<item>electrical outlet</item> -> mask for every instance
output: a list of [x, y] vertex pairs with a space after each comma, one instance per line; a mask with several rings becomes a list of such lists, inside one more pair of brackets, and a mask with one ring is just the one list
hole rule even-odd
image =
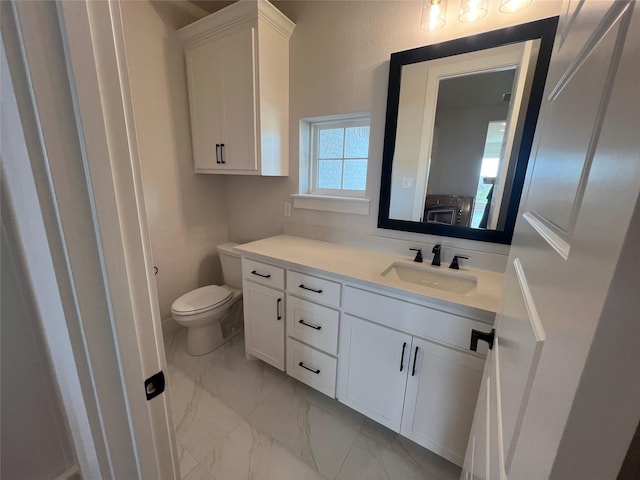
[[292, 206], [290, 202], [284, 202], [284, 216], [286, 217], [290, 217], [291, 215], [291, 210]]

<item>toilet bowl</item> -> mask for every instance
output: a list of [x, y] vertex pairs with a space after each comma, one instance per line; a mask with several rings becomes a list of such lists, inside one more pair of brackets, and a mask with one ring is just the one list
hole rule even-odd
[[173, 318], [179, 324], [187, 328], [187, 353], [191, 355], [203, 355], [213, 351], [241, 331], [243, 323], [242, 313], [241, 264], [240, 255], [232, 251], [235, 243], [228, 243], [217, 246], [222, 266], [223, 276], [225, 283], [221, 285], [210, 285], [198, 288], [186, 293], [174, 301], [171, 308]]

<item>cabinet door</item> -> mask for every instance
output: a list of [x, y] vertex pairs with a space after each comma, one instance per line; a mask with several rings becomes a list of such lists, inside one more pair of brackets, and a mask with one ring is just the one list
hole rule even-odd
[[243, 285], [243, 294], [245, 337], [245, 347], [247, 352], [283, 371], [285, 366], [285, 356], [284, 317], [285, 313], [284, 296], [283, 292], [245, 281]]
[[455, 463], [462, 466], [483, 371], [484, 359], [472, 354], [456, 350], [414, 337], [411, 353], [410, 364], [401, 434]]
[[221, 165], [217, 156], [216, 146], [223, 142], [224, 135], [221, 118], [222, 113], [221, 96], [222, 82], [220, 74], [220, 57], [219, 44], [215, 41], [188, 48], [185, 53], [188, 85], [194, 166], [196, 171], [215, 169]]
[[400, 429], [411, 345], [412, 336], [348, 315], [344, 315], [340, 341], [339, 380], [338, 398], [343, 403], [395, 431]]
[[256, 108], [255, 45], [255, 29], [247, 28], [222, 38], [219, 42], [220, 48], [220, 70], [223, 96], [222, 101], [222, 120], [225, 134], [221, 151], [221, 169], [236, 170], [257, 170], [256, 134], [257, 130], [256, 124], [257, 116]]

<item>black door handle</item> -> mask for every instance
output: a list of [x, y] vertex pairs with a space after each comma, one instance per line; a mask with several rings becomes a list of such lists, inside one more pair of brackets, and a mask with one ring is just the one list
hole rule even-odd
[[305, 366], [303, 362], [299, 362], [299, 366], [317, 375], [318, 373], [319, 375], [320, 371], [319, 369], [313, 369], [309, 367]]
[[282, 318], [280, 311], [280, 305], [282, 300], [283, 299], [279, 298], [277, 300], [277, 320], [281, 320]]
[[494, 341], [495, 335], [495, 329], [493, 329], [488, 333], [479, 331], [479, 330], [472, 329], [470, 346], [470, 350], [477, 351], [478, 340], [484, 341], [488, 343], [488, 348], [492, 349]]
[[256, 270], [253, 270], [251, 273], [251, 274], [262, 277], [263, 278], [269, 278], [272, 276], [269, 274], [266, 275], [258, 273]]
[[299, 323], [306, 326], [319, 331], [322, 327], [320, 325], [316, 325], [310, 324], [306, 322], [302, 319], [301, 319], [297, 322]]
[[407, 344], [405, 341], [403, 344], [401, 358], [400, 368], [400, 372], [404, 371], [403, 370], [403, 364], [405, 351]]
[[412, 376], [415, 376], [416, 365], [417, 359], [418, 347], [416, 346], [414, 355], [414, 359], [412, 371]]
[[220, 161], [221, 164], [226, 164], [226, 162], [224, 158], [224, 152], [225, 144], [220, 144], [221, 148]]
[[220, 144], [216, 144], [216, 163], [219, 164], [221, 163], [220, 158]]
[[318, 290], [308, 287], [307, 288], [304, 284], [300, 284], [299, 287], [300, 288], [311, 291], [315, 293], [317, 293], [321, 294], [323, 291], [322, 289], [318, 289]]

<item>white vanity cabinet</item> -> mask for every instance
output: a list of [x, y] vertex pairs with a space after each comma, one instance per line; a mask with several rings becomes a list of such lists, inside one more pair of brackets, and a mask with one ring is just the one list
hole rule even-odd
[[345, 295], [342, 322], [340, 340], [338, 384], [338, 397], [340, 401], [380, 423], [457, 464], [462, 465], [484, 365], [484, 356], [466, 351], [472, 328], [487, 330], [487, 324], [464, 316], [460, 316], [353, 287], [346, 287]]
[[[398, 262], [397, 256], [288, 236], [279, 236], [236, 247], [243, 255], [243, 275], [247, 353], [283, 369], [291, 376], [459, 465], [463, 462], [487, 352], [487, 344], [481, 341], [476, 352], [468, 351], [472, 330], [491, 331], [500, 290], [501, 276], [491, 272], [474, 270], [478, 283], [474, 293], [455, 295], [427, 288], [420, 294], [414, 288], [380, 274], [390, 265]], [[278, 301], [287, 308], [283, 322], [276, 319]]]
[[243, 258], [242, 263], [243, 285], [243, 297], [245, 340], [246, 353], [262, 360], [281, 370], [285, 371], [285, 311], [284, 272], [283, 268]]
[[179, 30], [179, 34], [184, 44], [195, 173], [205, 173], [280, 176], [288, 176], [289, 38], [295, 25], [267, 1], [242, 1], [231, 5]]

